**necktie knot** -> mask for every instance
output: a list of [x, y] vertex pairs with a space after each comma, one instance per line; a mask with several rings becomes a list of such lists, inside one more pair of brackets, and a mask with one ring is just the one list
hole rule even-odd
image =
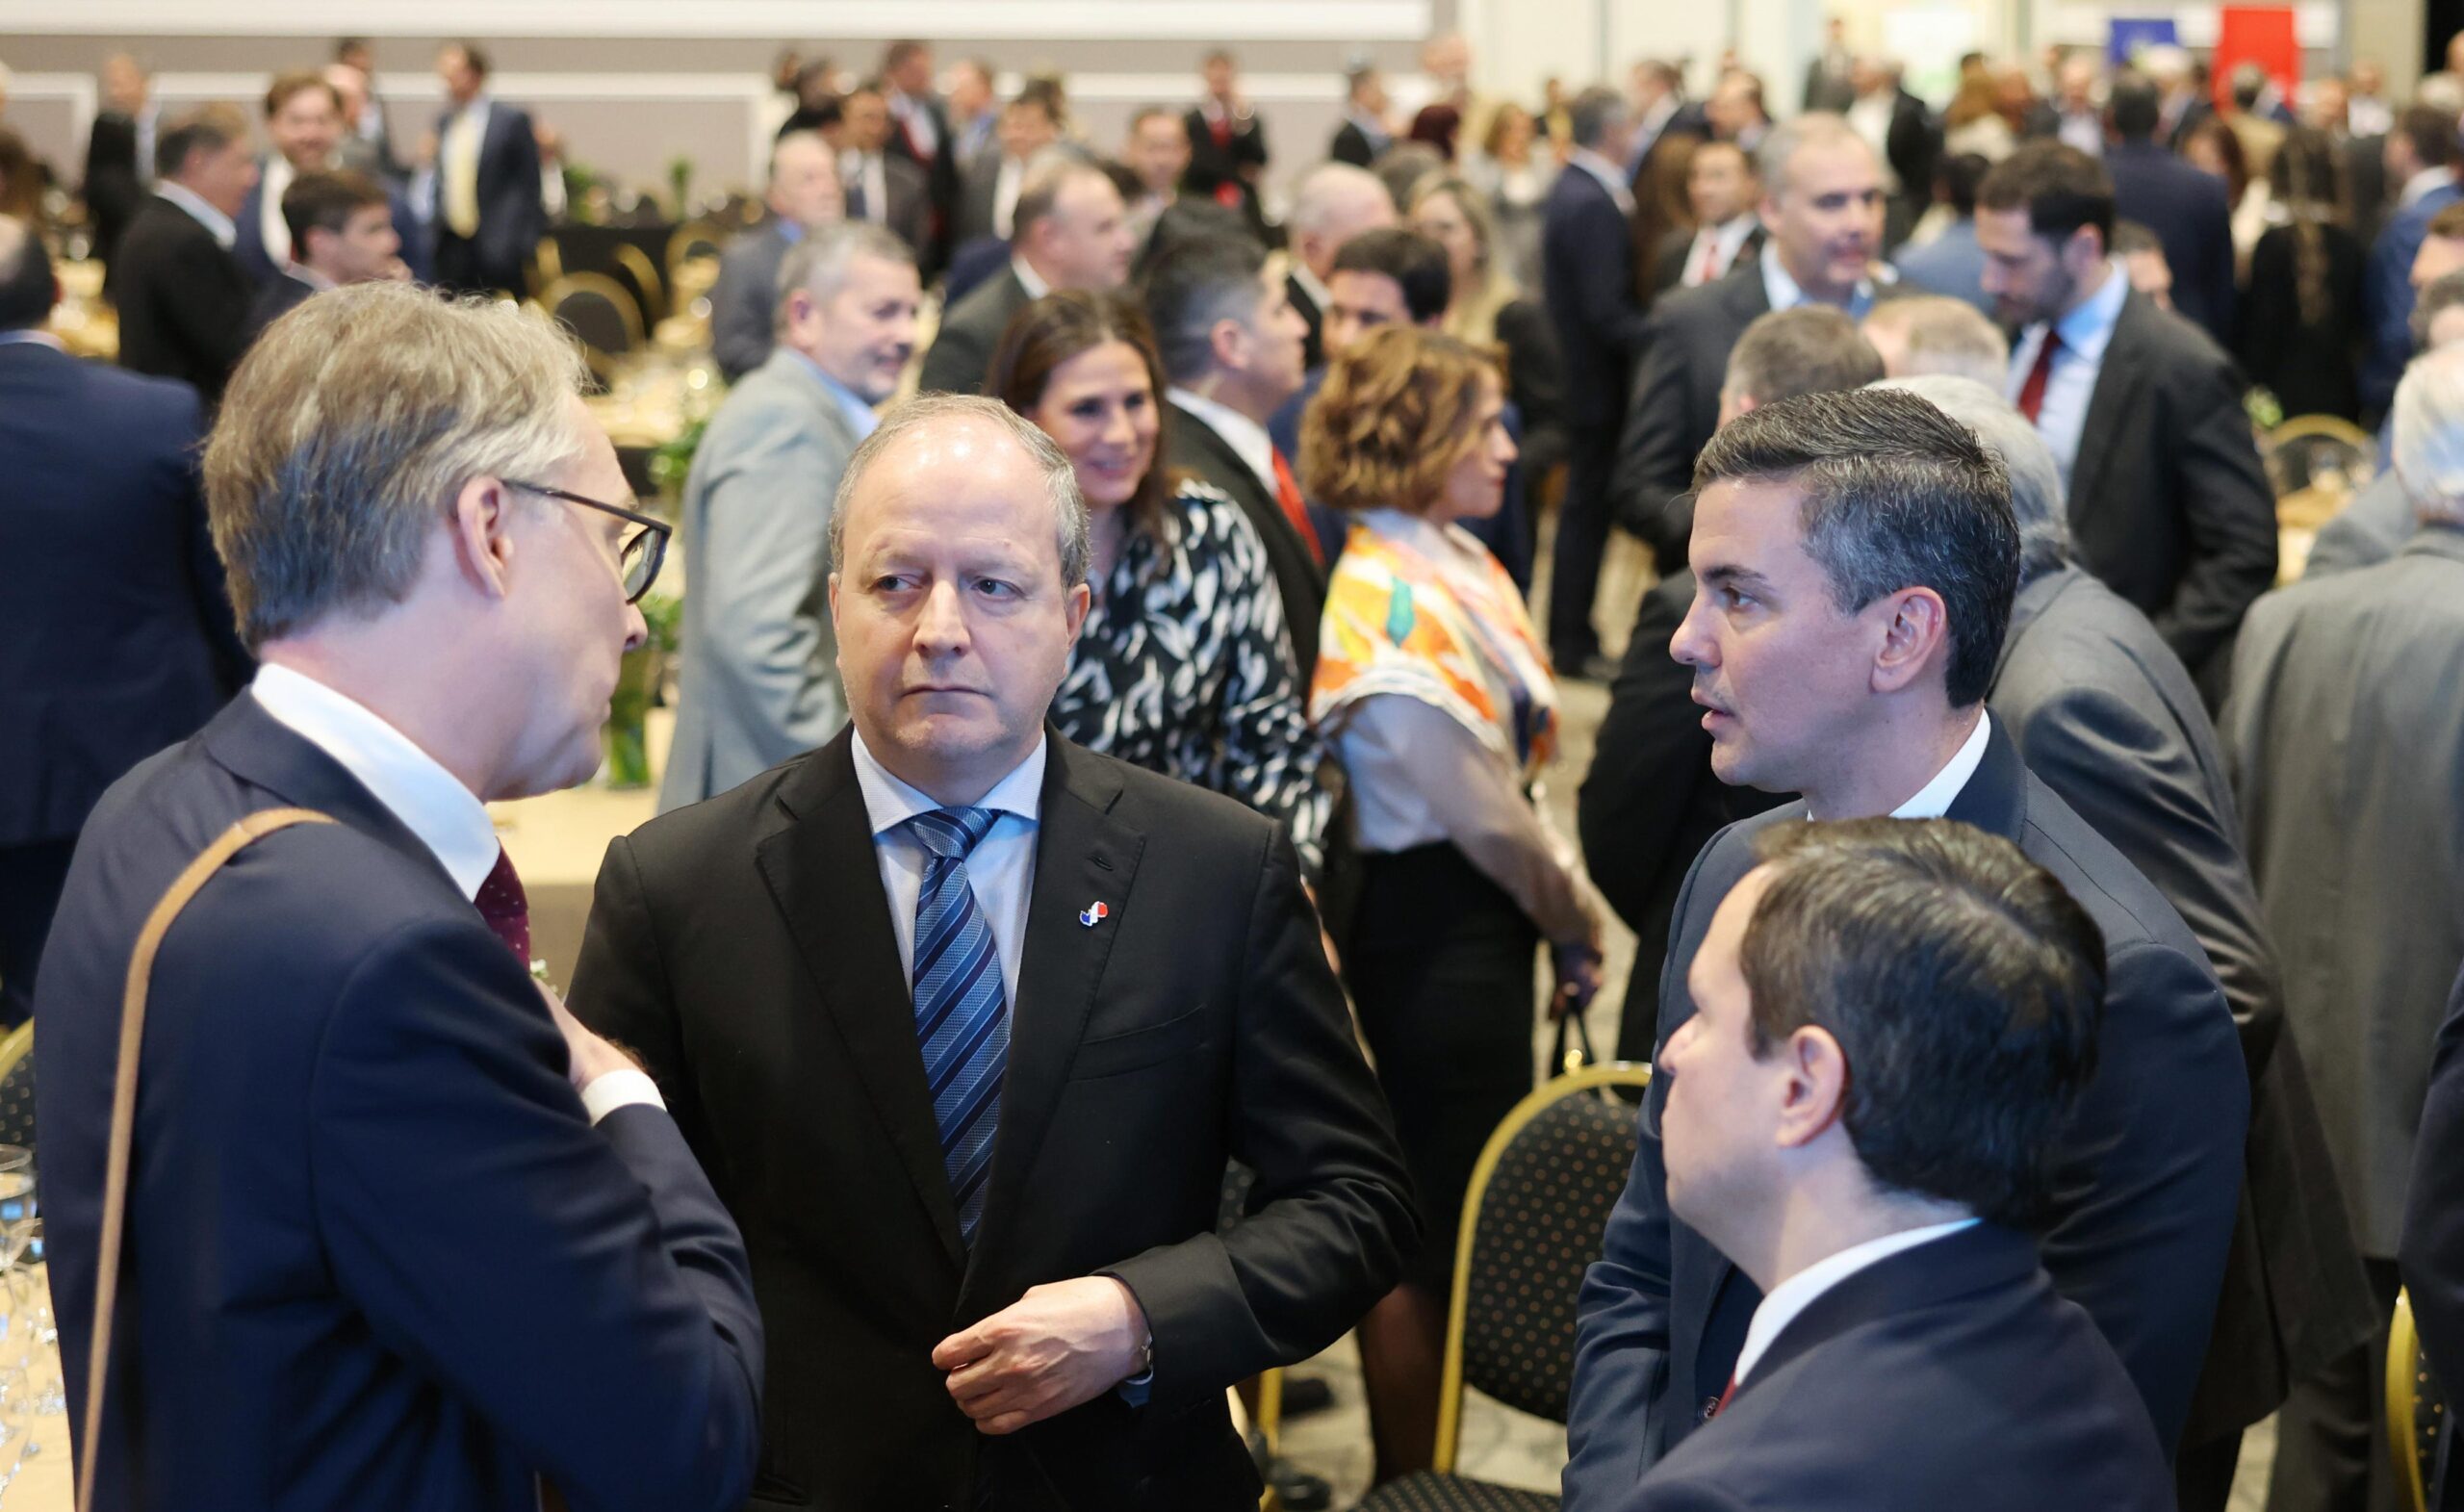
[[989, 832], [1000, 816], [997, 809], [982, 807], [935, 809], [916, 814], [907, 822], [911, 833], [937, 858], [963, 861]]
[[527, 969], [531, 956], [526, 895], [508, 855], [500, 848], [496, 863], [482, 883], [474, 901], [485, 923]]

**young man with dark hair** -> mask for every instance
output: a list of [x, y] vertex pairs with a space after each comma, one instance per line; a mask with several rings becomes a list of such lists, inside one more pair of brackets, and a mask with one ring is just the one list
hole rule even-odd
[[250, 316], [251, 330], [258, 332], [318, 292], [355, 283], [409, 277], [392, 214], [392, 199], [386, 189], [362, 174], [346, 171], [307, 173], [294, 180], [282, 194], [281, 209], [293, 250], [281, 273], [260, 295]]
[[1865, 820], [1766, 828], [1753, 849], [1758, 861], [1720, 902], [1689, 974], [1696, 1012], [1659, 1053], [1669, 1203], [1762, 1290], [1733, 1372], [1709, 1420], [1618, 1504], [1635, 1511], [1737, 1505], [1832, 1511], [1989, 1504], [2002, 1509], [2171, 1509], [2165, 1459], [2126, 1373], [2086, 1312], [2059, 1294], [2039, 1259], [2034, 1230], [2057, 1205], [2059, 1136], [2096, 1073], [2105, 941], [2079, 903], [2008, 840], [1947, 820]]
[[[2056, 1196], [2041, 1253], [2057, 1291], [2084, 1307], [2129, 1371], [2167, 1452], [2180, 1433], [2205, 1351], [2239, 1199], [2249, 1092], [2231, 1016], [2204, 950], [2163, 895], [2029, 771], [1985, 706], [2022, 559], [2006, 474], [1966, 428], [1912, 395], [1876, 390], [1782, 399], [1733, 421], [1701, 456], [1690, 553], [1699, 588], [1671, 650], [1689, 668], [1720, 780], [1804, 797], [1726, 830], [1706, 848], [1680, 894], [1660, 982], [1662, 1046], [1696, 1013], [1689, 976], [1720, 898], [1753, 868], [1756, 835], [1808, 818], [1956, 818], [2012, 841], [2081, 901], [2105, 939], [2108, 962], [2096, 1077], [2058, 1144]], [[1576, 1512], [1626, 1504], [1645, 1472], [1702, 1423], [1740, 1359], [1759, 1294], [1757, 1278], [1674, 1209], [1662, 1143], [1669, 1091], [1663, 1080], [1647, 1096], [1633, 1178], [1611, 1218], [1580, 1301], [1565, 1499]]]
[[2387, 182], [2397, 190], [2394, 206], [2371, 249], [2363, 285], [2365, 321], [2370, 332], [2370, 346], [2361, 371], [2364, 414], [2374, 419], [2385, 413], [2413, 348], [2407, 323], [2418, 285], [2409, 276], [2429, 223], [2440, 211], [2464, 199], [2464, 186], [2457, 183], [2458, 119], [2453, 113], [2426, 103], [2416, 103], [2400, 113], [2381, 148]]
[[1979, 189], [1978, 237], [1987, 257], [1984, 283], [2006, 325], [2018, 330], [2005, 393], [2044, 437], [2062, 470], [2080, 563], [2152, 618], [2169, 645], [2195, 676], [2228, 645], [2248, 605], [2275, 577], [2277, 534], [2272, 495], [2254, 448], [2236, 365], [2203, 332], [2135, 292], [2110, 255], [2116, 217], [2113, 183], [2096, 161], [2055, 141], [2033, 142], [1995, 167]]

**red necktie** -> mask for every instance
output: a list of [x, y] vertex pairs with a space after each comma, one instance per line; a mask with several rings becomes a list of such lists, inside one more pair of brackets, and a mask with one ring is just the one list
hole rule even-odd
[[1717, 236], [1713, 235], [1707, 243], [1698, 279], [1698, 283], [1709, 283], [1719, 275], [1719, 248]]
[[1707, 1415], [1707, 1420], [1717, 1416], [1729, 1405], [1736, 1391], [1738, 1383], [1732, 1371], [1722, 1393]]
[[1322, 551], [1308, 515], [1306, 504], [1285, 456], [1276, 448], [1271, 452], [1278, 505], [1294, 525], [1316, 562], [1323, 566]]
[[475, 902], [486, 925], [511, 950], [526, 971], [529, 969], [531, 955], [526, 895], [507, 854], [500, 848], [496, 863], [478, 890]]
[[1227, 112], [1212, 118], [1210, 122], [1210, 133], [1215, 145], [1219, 149], [1229, 149], [1233, 133], [1231, 120]]
[[2049, 327], [2039, 354], [2024, 382], [2016, 403], [2017, 410], [2034, 425], [2038, 421], [2056, 353], [2061, 349], [2062, 344], [2057, 330]]

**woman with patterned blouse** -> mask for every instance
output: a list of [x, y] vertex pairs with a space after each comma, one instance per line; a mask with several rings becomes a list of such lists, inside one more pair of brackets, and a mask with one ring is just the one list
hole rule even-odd
[[1556, 749], [1557, 689], [1538, 638], [1507, 572], [1458, 522], [1495, 514], [1516, 448], [1502, 422], [1503, 387], [1494, 359], [1460, 339], [1390, 324], [1356, 342], [1335, 360], [1301, 426], [1301, 476], [1312, 497], [1346, 512], [1353, 523], [1328, 589], [1310, 710], [1340, 756], [1350, 782], [1350, 835], [1359, 850], [1359, 896], [1340, 944], [1346, 979], [1394, 1115], [1422, 1216], [1423, 1248], [1400, 1284], [1360, 1324], [1359, 1340], [1380, 1482], [1428, 1466], [1432, 1454], [1448, 1289], [1466, 1188], [1483, 1142], [1533, 1083], [1534, 960], [1543, 938], [1552, 944], [1558, 987], [1552, 1012], [1579, 1012], [1597, 989], [1604, 906], [1570, 844], [1545, 822], [1531, 789]]
[[1015, 315], [992, 357], [988, 392], [1045, 431], [1070, 458], [1092, 517], [1094, 600], [1049, 713], [1065, 736], [1087, 748], [1232, 797], [1287, 825], [1310, 878], [1318, 875], [1331, 798], [1320, 780], [1322, 747], [1310, 726], [1263, 544], [1235, 502], [1210, 486], [1169, 472], [1161, 451], [1162, 367], [1142, 311], [1117, 295], [1065, 291], [1037, 299]]

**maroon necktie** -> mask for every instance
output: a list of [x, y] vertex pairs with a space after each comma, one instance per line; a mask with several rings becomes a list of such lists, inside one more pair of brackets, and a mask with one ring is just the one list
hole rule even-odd
[[1706, 245], [1697, 283], [1708, 283], [1719, 277], [1719, 243], [1716, 235], [1711, 235]]
[[1738, 1383], [1735, 1376], [1732, 1372], [1720, 1396], [1706, 1416], [1706, 1420], [1716, 1417], [1729, 1405], [1736, 1391]]
[[2016, 402], [2017, 409], [2034, 425], [2038, 421], [2056, 353], [2063, 347], [2057, 329], [2048, 328], [2039, 354], [2024, 382]]
[[509, 857], [500, 847], [499, 858], [478, 891], [475, 902], [487, 927], [510, 949], [526, 972], [531, 960], [529, 923], [526, 897]]

